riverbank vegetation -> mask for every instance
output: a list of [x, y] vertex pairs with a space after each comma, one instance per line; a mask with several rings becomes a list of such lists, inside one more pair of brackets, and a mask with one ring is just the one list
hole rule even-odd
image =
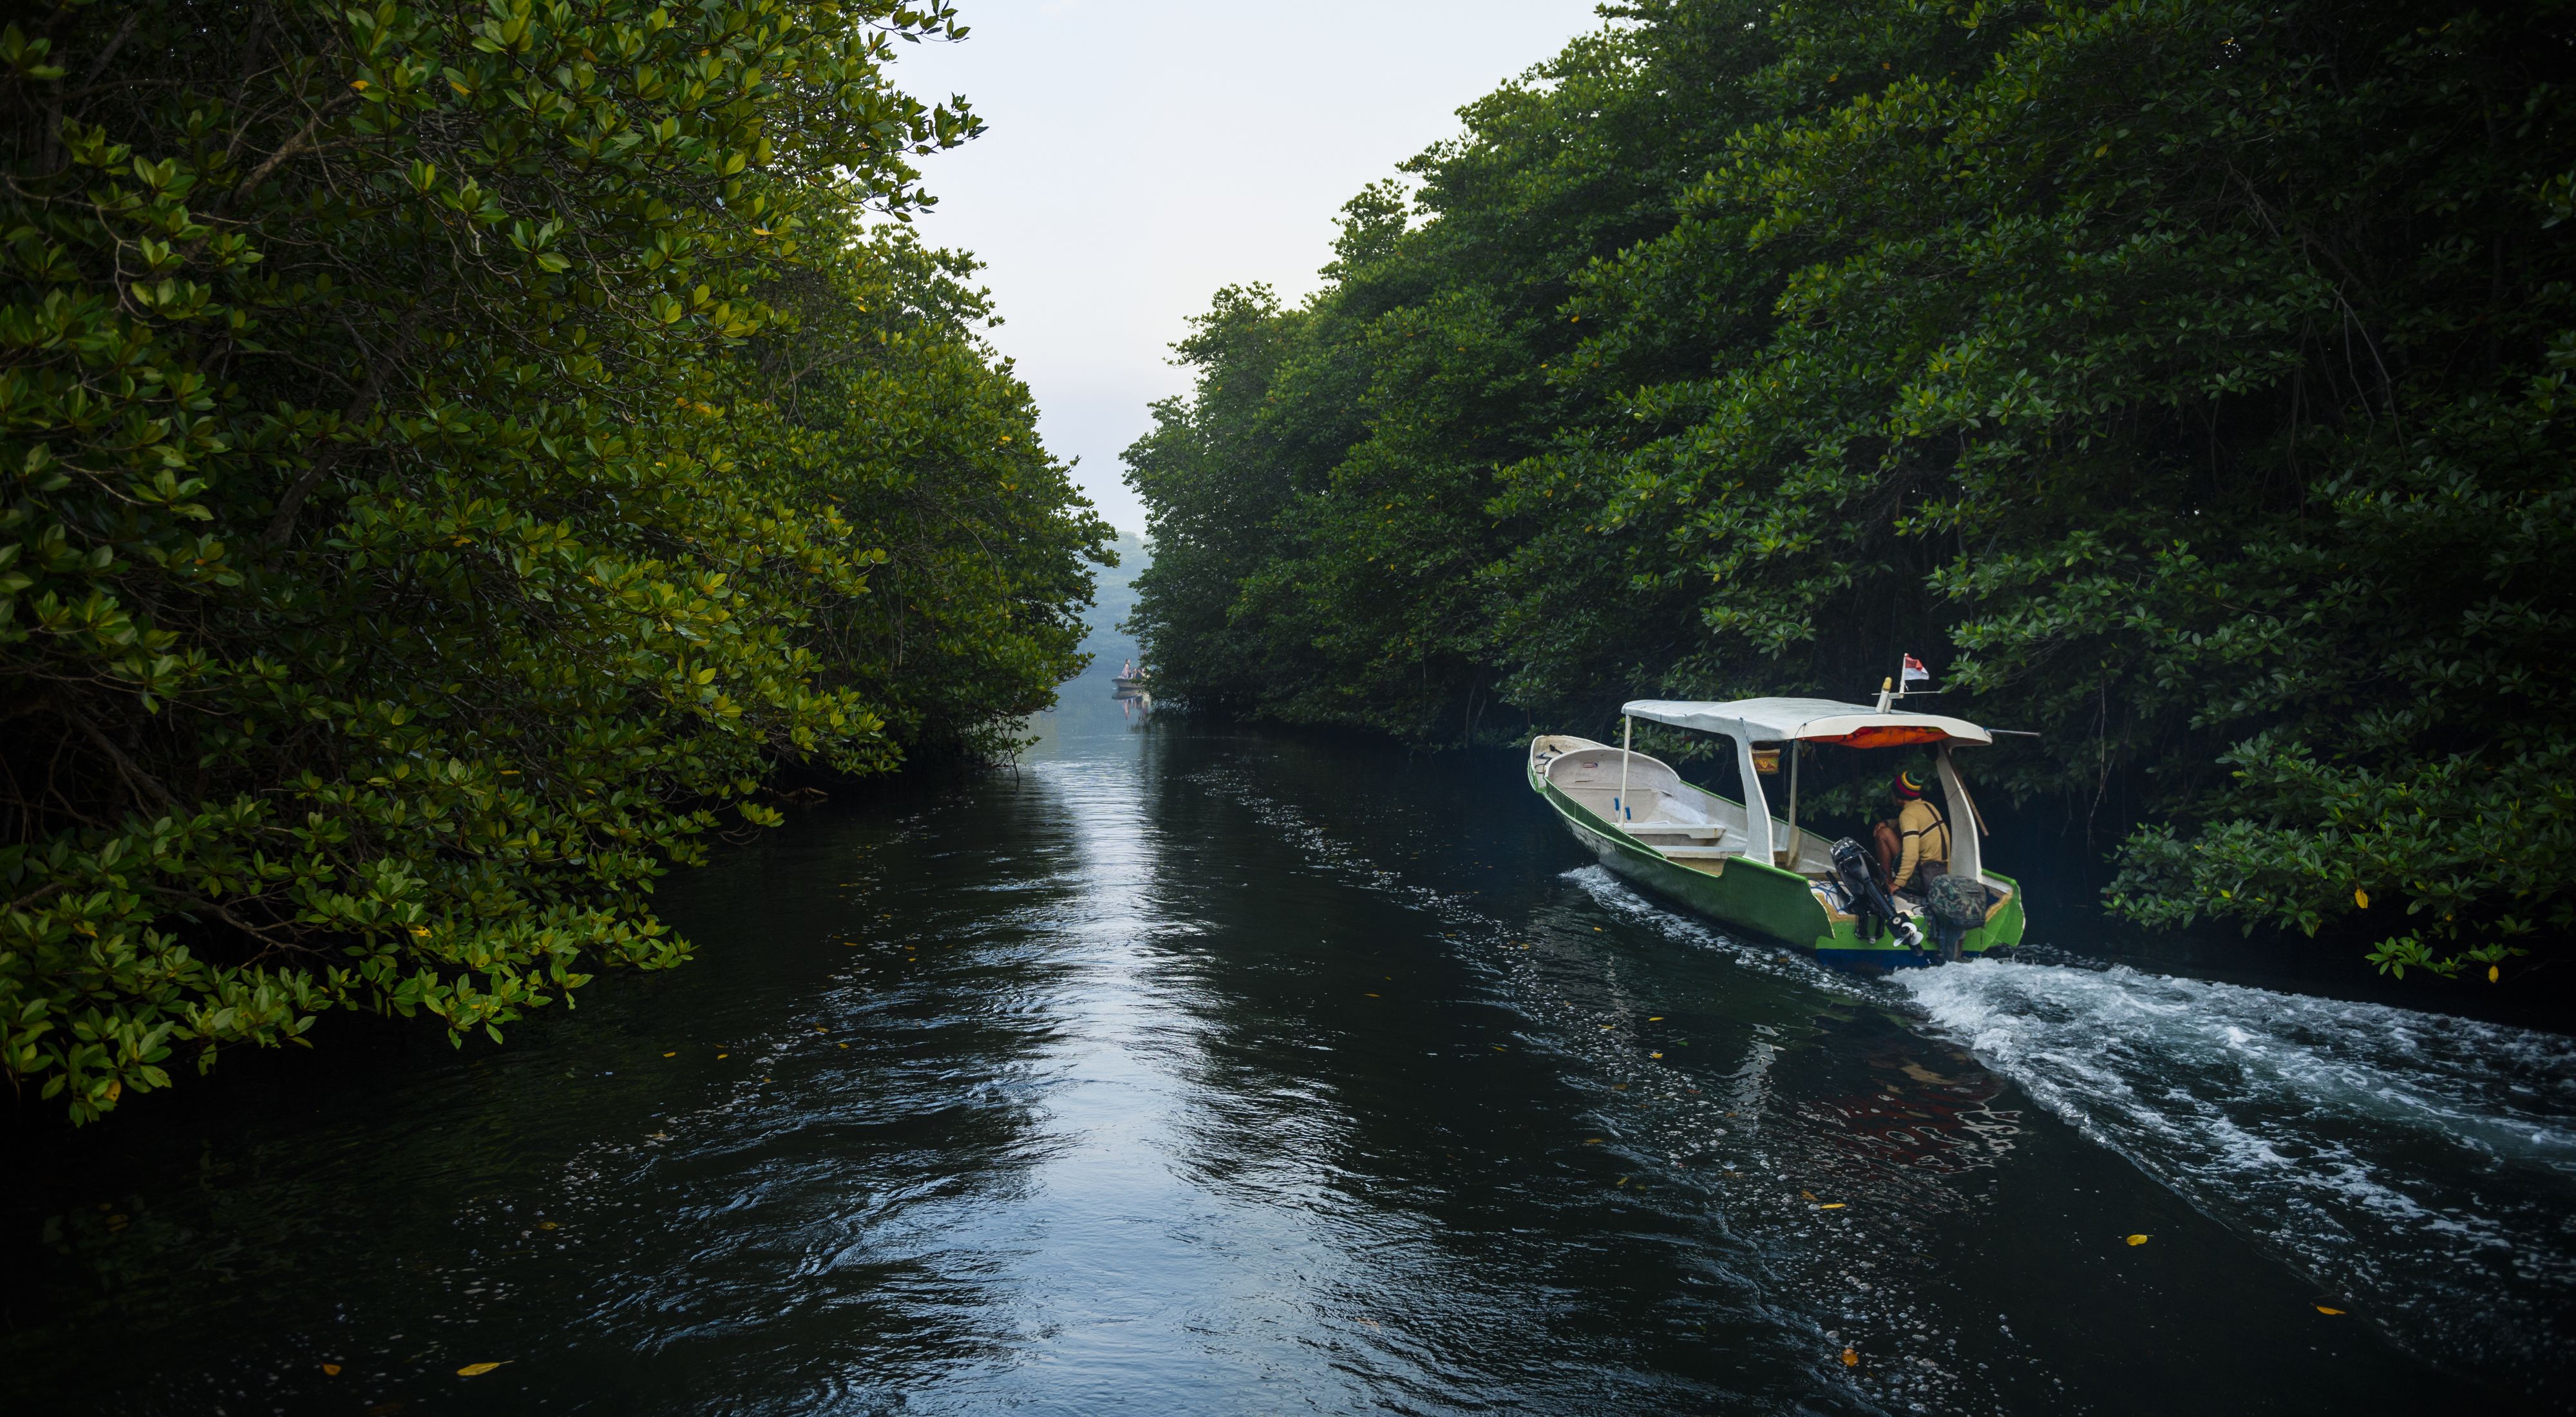
[[460, 1039], [565, 998], [602, 966], [669, 967], [689, 949], [653, 916], [652, 883], [719, 835], [777, 821], [761, 785], [782, 764], [876, 773], [915, 751], [985, 750], [1077, 668], [1081, 610], [1110, 535], [1034, 437], [1029, 395], [975, 333], [990, 317], [966, 259], [923, 249], [899, 224], [925, 198], [912, 161], [974, 134], [963, 105], [923, 106], [890, 84], [892, 42], [958, 33], [941, 2], [538, 0], [344, 7], [285, 0], [21, 6], [0, 39], [8, 127], [0, 418], [0, 1068], [86, 1121], [235, 1045], [298, 1041], [326, 1009], [433, 1015]]
[[2109, 904], [2153, 924], [2213, 919], [2361, 938], [2382, 968], [2489, 977], [2576, 920], [2576, 745], [2563, 714], [2576, 683], [2576, 88], [2567, 12], [2547, 5], [2151, 0], [1845, 7], [1790, 0], [1635, 0], [1608, 27], [1465, 110], [1466, 132], [1350, 202], [1322, 292], [1291, 307], [1257, 286], [1222, 291], [1179, 350], [1197, 380], [1127, 455], [1156, 546], [1135, 621], [1166, 697], [1282, 721], [1358, 725], [1429, 743], [1510, 737], [1530, 724], [1605, 729], [1627, 696], [1868, 695], [1909, 651], [1942, 670], [1944, 709], [2042, 735], [1987, 761], [2012, 794], [2124, 839]]

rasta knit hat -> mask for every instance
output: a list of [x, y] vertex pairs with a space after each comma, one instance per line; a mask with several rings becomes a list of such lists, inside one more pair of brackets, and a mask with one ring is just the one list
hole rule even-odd
[[1900, 798], [1911, 799], [1920, 798], [1924, 791], [1924, 784], [1910, 771], [1900, 772], [1893, 785], [1896, 793]]

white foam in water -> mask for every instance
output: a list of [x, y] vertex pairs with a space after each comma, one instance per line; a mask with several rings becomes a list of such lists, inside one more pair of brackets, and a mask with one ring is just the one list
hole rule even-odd
[[1827, 988], [1841, 988], [1853, 977], [1816, 963], [1813, 959], [1775, 944], [1743, 941], [1646, 897], [1605, 867], [1594, 865], [1564, 871], [1563, 878], [1586, 892], [1600, 905], [1628, 919], [1648, 927], [1679, 943], [1726, 952], [1741, 964], [1754, 970], [1803, 978]]
[[2576, 1295], [2576, 1040], [2488, 1023], [2136, 972], [1982, 962], [1899, 974], [1894, 981], [1947, 1033], [2052, 1111], [2220, 1218], [2273, 1244], [2330, 1291], [2370, 1304], [2400, 1336], [2440, 1352], [2510, 1369], [2568, 1343], [2568, 1312]]

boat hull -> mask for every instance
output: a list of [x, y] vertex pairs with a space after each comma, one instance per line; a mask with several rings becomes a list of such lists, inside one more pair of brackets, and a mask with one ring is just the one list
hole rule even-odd
[[[1937, 963], [1936, 954], [1911, 950], [1883, 930], [1874, 938], [1861, 937], [1855, 919], [1829, 910], [1806, 878], [1765, 862], [1740, 856], [1710, 863], [1708, 869], [1676, 863], [1625, 833], [1547, 780], [1534, 765], [1528, 773], [1529, 784], [1559, 815], [1576, 837], [1606, 868], [1664, 898], [1725, 925], [1808, 951], [1827, 964], [1869, 972]], [[1960, 946], [1961, 959], [2004, 953], [2020, 945], [2025, 922], [2021, 888], [2012, 880], [1987, 871], [1986, 876], [2011, 892], [1984, 924], [1967, 932]]]

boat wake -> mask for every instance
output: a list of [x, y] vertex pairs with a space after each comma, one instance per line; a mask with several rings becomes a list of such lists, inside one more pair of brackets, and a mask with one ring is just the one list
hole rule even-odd
[[1894, 981], [1932, 1023], [2056, 1114], [2212, 1214], [2256, 1237], [2434, 1359], [2509, 1370], [2556, 1364], [2568, 1349], [2576, 1288], [2576, 1040], [2503, 1025], [2137, 972], [1987, 962], [1906, 973]]

